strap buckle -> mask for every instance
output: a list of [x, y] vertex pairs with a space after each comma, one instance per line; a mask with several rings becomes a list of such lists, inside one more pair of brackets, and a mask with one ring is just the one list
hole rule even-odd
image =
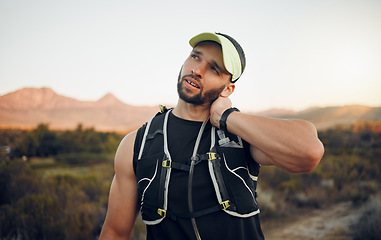
[[159, 106], [161, 114], [162, 113], [164, 113], [168, 111], [167, 107], [163, 105], [160, 104]]
[[173, 162], [169, 159], [165, 160], [163, 160], [162, 165], [163, 167], [167, 168], [171, 168], [171, 162]]
[[214, 152], [207, 152], [208, 157], [208, 161], [212, 160], [216, 160], [217, 159], [216, 155], [218, 154]]
[[166, 210], [158, 208], [157, 213], [163, 218], [167, 217], [166, 216]]
[[222, 205], [222, 210], [225, 210], [230, 207], [230, 201], [228, 200], [225, 201], [220, 203], [221, 207]]

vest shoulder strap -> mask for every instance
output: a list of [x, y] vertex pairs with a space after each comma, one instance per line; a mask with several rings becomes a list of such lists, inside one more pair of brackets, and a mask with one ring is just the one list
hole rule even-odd
[[134, 151], [133, 166], [135, 174], [136, 174], [136, 170], [137, 162], [142, 156], [147, 139], [148, 140], [154, 139], [157, 135], [163, 135], [163, 126], [164, 118], [165, 114], [169, 109], [164, 106], [160, 105], [160, 112], [158, 112], [147, 122], [140, 127], [137, 132], [134, 145]]

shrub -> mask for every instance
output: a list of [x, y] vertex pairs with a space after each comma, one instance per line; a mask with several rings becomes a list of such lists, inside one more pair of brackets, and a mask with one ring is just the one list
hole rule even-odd
[[261, 217], [262, 219], [266, 218], [270, 218], [275, 216], [277, 212], [278, 208], [277, 210], [276, 202], [274, 201], [273, 192], [269, 190], [270, 191], [261, 190], [259, 195], [258, 196], [258, 202], [260, 209], [261, 213]]
[[354, 235], [355, 240], [365, 239], [370, 240], [378, 240], [381, 235], [381, 195], [379, 195], [371, 199], [364, 207], [363, 212], [358, 221], [356, 225], [356, 231]]

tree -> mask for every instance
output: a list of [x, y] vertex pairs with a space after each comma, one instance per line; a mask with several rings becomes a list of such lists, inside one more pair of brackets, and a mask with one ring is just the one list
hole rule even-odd
[[39, 124], [36, 129], [29, 132], [16, 144], [16, 148], [15, 153], [17, 157], [26, 156], [28, 157], [35, 156], [45, 157], [57, 154], [57, 137], [55, 133], [49, 130], [48, 124]]

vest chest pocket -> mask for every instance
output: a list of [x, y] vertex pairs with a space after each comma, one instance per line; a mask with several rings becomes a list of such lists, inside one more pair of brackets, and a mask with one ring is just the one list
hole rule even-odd
[[224, 147], [217, 146], [217, 151], [220, 157], [220, 161], [222, 175], [224, 176], [225, 184], [229, 193], [230, 198], [236, 207], [236, 212], [240, 214], [247, 214], [254, 211], [258, 210], [258, 207], [256, 199], [256, 183], [250, 176], [246, 162], [245, 151], [243, 148]]
[[[156, 216], [157, 214], [157, 209], [159, 194], [160, 184], [160, 180], [162, 172], [162, 161], [165, 154], [161, 153], [146, 157], [142, 158], [138, 161], [136, 170], [137, 176], [138, 194], [140, 202], [142, 203], [141, 212], [143, 219], [150, 220], [156, 220], [156, 217], [160, 218], [160, 216]], [[153, 217], [155, 219], [149, 219]]]

